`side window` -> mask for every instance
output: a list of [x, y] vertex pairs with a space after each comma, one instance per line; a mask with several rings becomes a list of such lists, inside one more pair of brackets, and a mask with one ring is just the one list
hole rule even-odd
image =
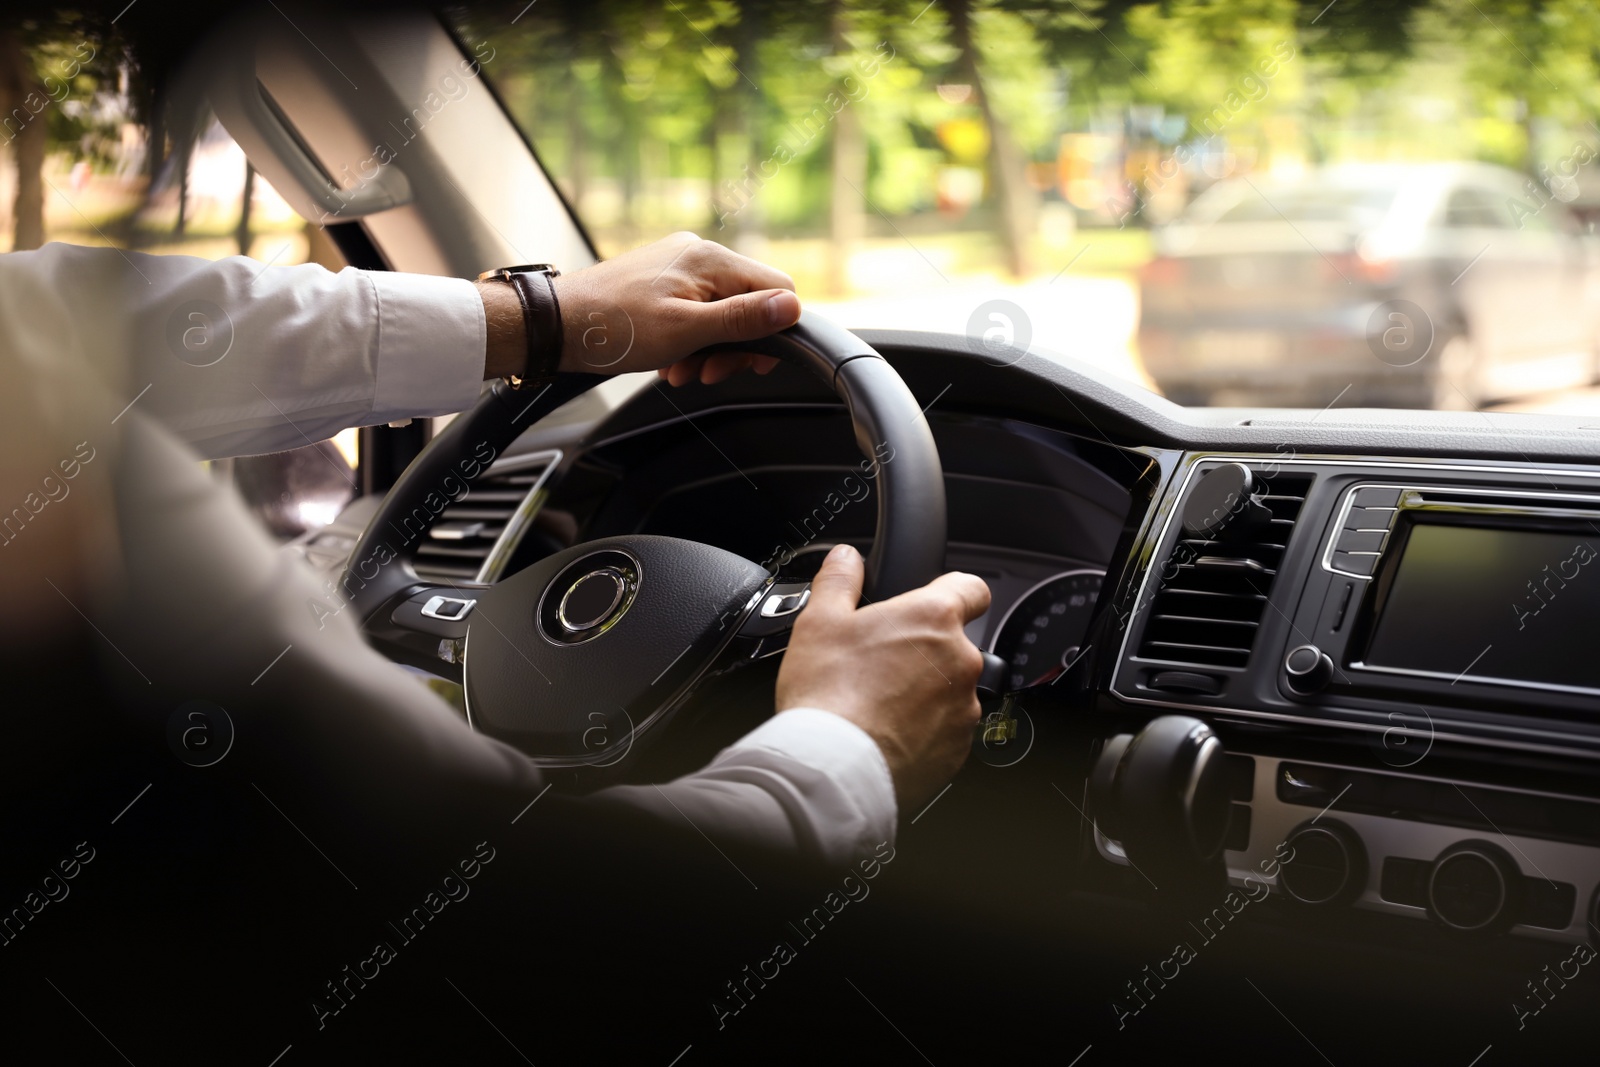
[[[210, 115], [182, 129], [169, 109], [142, 93], [136, 65], [118, 42], [87, 39], [71, 20], [44, 18], [24, 33], [0, 33], [0, 252], [35, 248], [51, 241], [212, 258], [243, 254], [269, 264], [316, 262], [336, 271], [345, 264], [327, 233], [303, 219], [250, 167], [241, 149]], [[235, 484], [266, 528], [283, 538], [326, 525], [356, 492], [356, 434], [351, 430], [338, 438], [287, 453], [210, 464], [217, 477]]]
[[1451, 194], [1447, 203], [1444, 225], [1450, 228], [1503, 229], [1512, 227], [1511, 212], [1501, 196], [1477, 188], [1459, 188]]

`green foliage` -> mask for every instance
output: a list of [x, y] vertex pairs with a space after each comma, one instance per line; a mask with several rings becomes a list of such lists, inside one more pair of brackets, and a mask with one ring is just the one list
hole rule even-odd
[[[895, 219], [935, 210], [945, 168], [981, 165], [994, 143], [975, 97], [964, 97], [952, 11], [971, 9], [972, 42], [991, 114], [1027, 160], [1054, 163], [1062, 134], [1093, 129], [1120, 135], [1134, 109], [1191, 139], [1213, 129], [1241, 154], [1265, 161], [1287, 153], [1320, 159], [1477, 157], [1522, 166], [1565, 156], [1577, 139], [1600, 140], [1600, 4], [1588, 0], [1309, 0], [634, 0], [492, 0], [449, 13], [460, 33], [497, 49], [486, 71], [554, 174], [603, 227], [703, 226], [730, 182], [743, 184], [753, 208], [740, 222], [754, 229], [819, 232], [828, 214], [839, 98], [859, 125], [868, 150], [867, 198], [874, 210]], [[118, 4], [104, 12], [0, 18], [0, 27], [22, 39], [41, 79], [84, 41], [94, 42], [94, 56], [75, 73], [47, 117], [52, 144], [92, 158], [105, 157], [120, 132], [122, 85], [136, 115], [149, 106], [151, 85], [118, 36], [140, 17], [147, 52], [161, 20], [138, 8], [113, 31], [108, 21]], [[990, 181], [967, 225], [986, 225], [999, 192]]]
[[1135, 94], [1142, 101], [1162, 104], [1186, 116], [1191, 129], [1205, 135], [1208, 119], [1212, 130], [1226, 129], [1230, 137], [1255, 134], [1269, 117], [1293, 112], [1303, 93], [1302, 63], [1298, 69], [1291, 58], [1299, 52], [1294, 0], [1176, 0], [1166, 5], [1145, 5], [1129, 11], [1126, 22], [1132, 35], [1145, 44], [1146, 70], [1135, 76]]
[[100, 163], [109, 160], [134, 101], [122, 92], [125, 85], [137, 91], [137, 67], [131, 62], [124, 42], [108, 32], [99, 20], [71, 12], [46, 12], [7, 29], [21, 47], [27, 64], [26, 70], [6, 72], [5, 80], [14, 83], [18, 98], [10, 101], [8, 115], [14, 126], [24, 113], [45, 124], [50, 144], [57, 150], [71, 150], [76, 156]]
[[[1052, 161], [1060, 135], [1077, 129], [1119, 129], [1129, 106], [1181, 118], [1186, 139], [1216, 133], [1243, 152], [1299, 152], [1309, 159], [1468, 156], [1522, 164], [1534, 126], [1578, 130], [1600, 113], [1600, 8], [1589, 0], [1343, 0], [1331, 7], [1323, 0], [967, 0], [982, 80], [994, 114], [1027, 157]], [[967, 164], [944, 133], [983, 120], [973, 98], [962, 96], [949, 0], [670, 0], [665, 5], [629, 0], [544, 0], [511, 31], [506, 24], [522, 3], [473, 9], [466, 26], [492, 40], [506, 57], [490, 71], [553, 170], [568, 180], [623, 182], [637, 196], [645, 184], [745, 181], [768, 228], [815, 228], [826, 215], [836, 95], [844, 89], [870, 149], [867, 196], [876, 210], [898, 217], [931, 209], [942, 168]], [[894, 55], [866, 78], [859, 65], [885, 44]], [[784, 161], [753, 185], [746, 171], [776, 156]]]

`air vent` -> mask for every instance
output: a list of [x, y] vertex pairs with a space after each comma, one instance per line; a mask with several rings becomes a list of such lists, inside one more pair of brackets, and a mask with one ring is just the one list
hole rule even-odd
[[1312, 481], [1311, 474], [1278, 474], [1269, 478], [1255, 470], [1251, 471], [1263, 488], [1255, 498], [1271, 512], [1271, 519], [1242, 532], [1230, 526], [1216, 539], [1180, 538], [1155, 578], [1160, 583], [1150, 603], [1139, 655], [1143, 659], [1190, 666], [1242, 668], [1247, 665], [1292, 530]]
[[543, 486], [560, 457], [560, 452], [549, 451], [500, 459], [474, 481], [468, 492], [444, 508], [420, 542], [411, 566], [423, 580], [445, 582], [466, 580], [488, 582], [497, 580], [544, 498]]

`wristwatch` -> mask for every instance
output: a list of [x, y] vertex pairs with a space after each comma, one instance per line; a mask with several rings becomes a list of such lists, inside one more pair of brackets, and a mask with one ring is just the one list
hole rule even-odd
[[553, 279], [560, 275], [560, 271], [550, 263], [517, 265], [484, 272], [477, 277], [480, 282], [501, 281], [510, 285], [516, 294], [523, 314], [527, 352], [524, 374], [507, 376], [508, 381], [515, 389], [527, 382], [547, 381], [555, 376], [559, 367], [564, 343], [563, 325]]

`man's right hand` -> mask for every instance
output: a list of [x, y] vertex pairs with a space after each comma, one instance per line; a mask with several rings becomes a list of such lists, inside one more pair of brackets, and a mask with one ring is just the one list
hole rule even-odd
[[892, 775], [898, 804], [902, 813], [926, 800], [961, 768], [981, 714], [975, 688], [982, 666], [981, 653], [965, 635], [963, 625], [983, 614], [990, 602], [989, 588], [979, 577], [959, 572], [946, 573], [924, 587], [859, 609], [864, 572], [862, 557], [850, 545], [839, 545], [831, 551], [813, 582], [809, 602], [796, 621], [777, 682], [777, 708], [814, 707], [834, 712], [861, 727], [880, 746]]

